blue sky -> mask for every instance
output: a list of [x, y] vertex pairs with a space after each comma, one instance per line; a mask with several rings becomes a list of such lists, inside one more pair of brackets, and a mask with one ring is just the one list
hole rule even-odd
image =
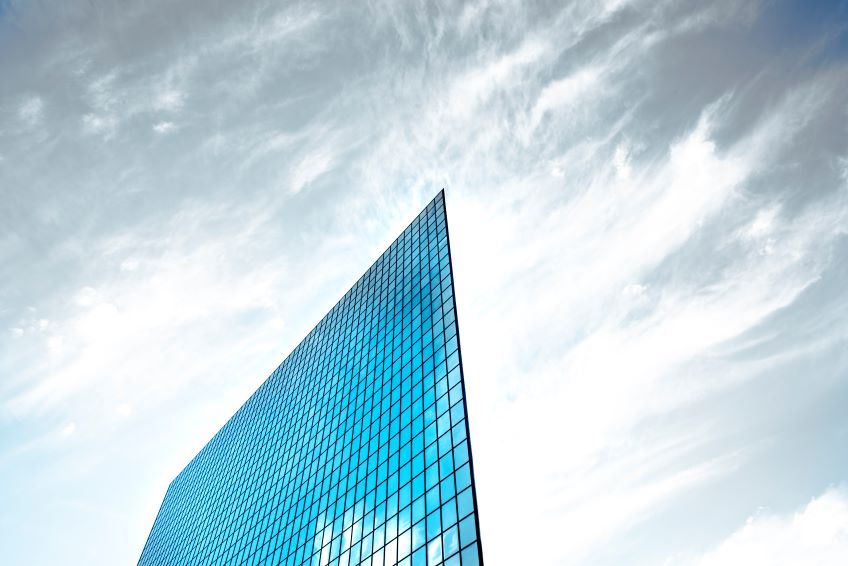
[[627, 0], [552, 3], [372, 1], [360, 4], [258, 1], [0, 2], [0, 541], [4, 564], [135, 564], [169, 482], [442, 186], [446, 189], [485, 556], [488, 564], [697, 565], [848, 564], [848, 141], [848, 3], [719, 0], [705, 4]]

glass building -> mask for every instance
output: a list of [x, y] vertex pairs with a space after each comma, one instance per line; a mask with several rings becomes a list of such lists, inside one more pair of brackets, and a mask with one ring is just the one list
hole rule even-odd
[[416, 566], [476, 566], [482, 560], [444, 197], [442, 190], [170, 484], [138, 563], [144, 566], [209, 565]]

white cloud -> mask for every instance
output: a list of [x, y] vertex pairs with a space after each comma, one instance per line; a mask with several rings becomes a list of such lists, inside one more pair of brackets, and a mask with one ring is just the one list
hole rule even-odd
[[114, 136], [116, 132], [118, 121], [115, 116], [108, 114], [102, 114], [100, 115], [92, 113], [83, 115], [82, 119], [83, 131], [88, 134], [93, 134], [102, 135], [105, 140], [108, 140]]
[[449, 103], [448, 116], [455, 118], [467, 118], [476, 111], [477, 107], [488, 101], [498, 90], [510, 88], [516, 81], [520, 81], [520, 71], [525, 67], [537, 61], [548, 52], [547, 46], [535, 39], [529, 39], [513, 51], [494, 59], [483, 66], [474, 68], [459, 76], [452, 84], [450, 92], [446, 98]]
[[[275, 154], [288, 151], [295, 146], [296, 142], [303, 140], [304, 136], [300, 136], [289, 132], [271, 132], [257, 142], [255, 141], [250, 144], [251, 148], [248, 154], [240, 164], [240, 168], [245, 169], [249, 168], [255, 162], [270, 154]], [[218, 153], [226, 144], [227, 139], [222, 136], [216, 136], [208, 143], [214, 154]]]
[[742, 235], [744, 238], [755, 240], [764, 238], [773, 232], [777, 218], [780, 212], [780, 206], [776, 205], [772, 205], [758, 211], [753, 221], [743, 230]]
[[58, 357], [62, 355], [64, 350], [65, 344], [65, 340], [63, 336], [59, 335], [50, 336], [47, 340], [47, 344], [48, 354], [52, 357]]
[[123, 271], [129, 271], [129, 272], [137, 270], [139, 268], [140, 262], [137, 258], [128, 258], [120, 262], [120, 269]]
[[126, 418], [132, 415], [133, 411], [133, 406], [129, 403], [124, 402], [118, 403], [115, 407], [115, 412], [118, 416], [122, 418]]
[[105, 140], [111, 139], [116, 133], [120, 120], [120, 112], [125, 113], [130, 111], [128, 105], [129, 101], [125, 97], [118, 80], [119, 76], [117, 72], [110, 72], [95, 79], [89, 83], [87, 90], [87, 100], [91, 110], [82, 116], [83, 133], [99, 135]]
[[636, 283], [631, 283], [624, 287], [623, 292], [625, 296], [632, 297], [637, 297], [643, 295], [647, 288], [646, 286]]
[[99, 297], [97, 290], [91, 287], [86, 286], [81, 289], [76, 296], [75, 301], [79, 306], [88, 307], [92, 306], [98, 301]]
[[298, 163], [293, 166], [290, 176], [290, 191], [295, 194], [299, 192], [319, 177], [330, 170], [333, 166], [336, 158], [336, 153], [334, 149], [330, 147], [322, 147], [314, 151], [307, 153]]
[[570, 75], [548, 84], [541, 92], [531, 112], [530, 128], [535, 129], [539, 124], [546, 113], [569, 108], [574, 111], [577, 106], [581, 104], [586, 97], [599, 97], [598, 87], [601, 77], [600, 70], [595, 67], [585, 67]]
[[180, 109], [184, 105], [186, 94], [181, 90], [173, 88], [164, 88], [158, 92], [154, 98], [153, 109], [159, 111], [168, 111], [173, 112]]
[[71, 421], [63, 426], [60, 432], [61, 436], [66, 438], [72, 436], [75, 432], [77, 427], [75, 422]]
[[24, 100], [18, 108], [18, 117], [29, 126], [35, 126], [41, 123], [43, 119], [43, 114], [44, 104], [43, 99], [39, 96], [31, 96]]
[[630, 160], [630, 148], [623, 144], [616, 148], [613, 158], [613, 166], [619, 180], [625, 181], [630, 178], [632, 171], [632, 166]]
[[472, 29], [474, 24], [480, 21], [481, 18], [491, 6], [490, 0], [478, 0], [463, 3], [462, 10], [457, 21], [457, 26], [461, 34], [465, 34]]
[[[138, 253], [121, 262], [123, 278], [99, 283], [97, 288], [85, 287], [73, 295], [73, 302], [78, 308], [51, 322], [44, 320], [41, 326], [52, 333], [46, 338], [50, 358], [36, 365], [27, 388], [7, 402], [6, 407], [18, 415], [38, 413], [99, 383], [101, 398], [125, 397], [124, 387], [135, 381], [138, 396], [161, 396], [167, 389], [148, 391], [148, 376], [161, 374], [167, 366], [189, 364], [197, 368], [170, 382], [167, 387], [179, 388], [211, 366], [225, 367], [228, 361], [214, 362], [212, 355], [189, 363], [183, 348], [176, 348], [172, 339], [205, 320], [211, 315], [224, 318], [274, 309], [278, 301], [275, 290], [286, 267], [279, 256], [271, 266], [260, 260], [246, 268], [233, 266], [245, 258], [235, 250], [246, 243], [262, 218], [249, 212], [249, 222], [238, 223], [234, 233], [219, 234], [198, 245], [188, 243], [194, 222], [204, 223], [216, 213], [212, 207], [199, 210], [190, 208], [175, 215], [176, 240], [141, 242], [134, 238], [120, 239], [104, 244], [103, 256], [126, 256], [128, 249], [136, 252], [144, 245], [159, 249], [166, 245], [167, 253], [144, 257], [145, 277], [137, 277], [135, 271], [142, 262]], [[113, 384], [116, 390], [107, 394], [110, 373], [121, 373], [123, 385]], [[145, 355], [145, 351], [158, 351], [156, 356]], [[247, 348], [268, 346], [256, 343]], [[221, 263], [222, 256], [229, 258], [226, 264]]]
[[[638, 458], [633, 452], [650, 452], [657, 439], [634, 439], [632, 431], [654, 415], [669, 415], [751, 374], [737, 373], [725, 379], [700, 372], [697, 361], [793, 302], [828, 266], [830, 245], [844, 220], [845, 202], [822, 202], [792, 220], [767, 207], [736, 233], [720, 234], [704, 248], [695, 248], [702, 263], [725, 263], [724, 269], [703, 274], [693, 267], [688, 278], [651, 282], [651, 294], [644, 293], [655, 269], [681, 249], [692, 250], [692, 237], [709, 238], [709, 229], [739, 206], [746, 185], [767, 169], [800, 129], [791, 103], [780, 104], [735, 145], [720, 150], [712, 136], [727, 102], [722, 100], [706, 109], [696, 127], [673, 143], [662, 160], [626, 163], [630, 173], [622, 180], [615, 158], [621, 147], [578, 154], [580, 159], [597, 159], [588, 178], [578, 176], [566, 162], [561, 165], [569, 192], [559, 202], [516, 195], [516, 185], [506, 185], [503, 195], [450, 201], [451, 217], [463, 219], [451, 225], [459, 297], [473, 295], [463, 310], [463, 349], [470, 390], [486, 397], [476, 405], [490, 407], [470, 417], [492, 440], [476, 440], [475, 456], [481, 467], [498, 471], [478, 480], [482, 494], [504, 493], [511, 477], [523, 477], [532, 490], [512, 499], [498, 494], [499, 508], [512, 517], [531, 513], [529, 501], [544, 501], [553, 509], [524, 533], [520, 524], [484, 520], [489, 550], [506, 562], [557, 563], [557, 557], [519, 555], [507, 541], [537, 535], [541, 525], [551, 525], [550, 538], [560, 531], [578, 533], [564, 545], [559, 561], [589, 556], [609, 540], [654, 513], [677, 494], [735, 470], [740, 457], [727, 454], [689, 469], [678, 465], [699, 441], [667, 447], [662, 466], [650, 457]], [[772, 253], [730, 253], [725, 237], [749, 240], [751, 236], [770, 245]]]
[[838, 160], [840, 171], [841, 178], [846, 182], [848, 188], [848, 157], [840, 157]]
[[[55, 295], [29, 296], [30, 313], [11, 313], [7, 325], [10, 375], [21, 376], [2, 402], [9, 418], [35, 423], [42, 415], [98, 438], [96, 452], [112, 428], [144, 435], [163, 486], [371, 260], [353, 249], [376, 252], [401, 230], [418, 204], [446, 185], [486, 558], [493, 564], [594, 563], [620, 537], [685, 498], [696, 502], [710, 481], [742, 482], [734, 475], [751, 453], [726, 446], [727, 425], [715, 412], [695, 425], [683, 419], [691, 410], [754, 377], [764, 360], [730, 366], [727, 355], [740, 348], [739, 338], [790, 308], [835, 259], [831, 255], [846, 223], [844, 199], [829, 196], [825, 179], [811, 191], [791, 176], [817, 156], [836, 163], [848, 179], [848, 160], [834, 161], [817, 143], [830, 138], [808, 130], [822, 115], [838, 81], [823, 76], [789, 74], [794, 87], [730, 79], [746, 57], [716, 59], [729, 73], [717, 73], [707, 88], [700, 82], [712, 69], [676, 69], [698, 45], [672, 49], [662, 41], [695, 29], [709, 39], [709, 28], [733, 7], [725, 1], [718, 11], [665, 4], [630, 10], [621, 0], [574, 2], [538, 20], [526, 3], [370, 3], [367, 22], [330, 21], [328, 16], [299, 5], [277, 11], [270, 4], [234, 10], [233, 17], [204, 34], [125, 65], [103, 58], [93, 46], [75, 78], [84, 134], [174, 133], [197, 151], [171, 152], [164, 143], [109, 154], [88, 136], [71, 148], [57, 137], [55, 152], [91, 154], [115, 167], [68, 172], [69, 194], [57, 191], [65, 184], [32, 174], [45, 187], [35, 208], [50, 227], [73, 226], [80, 242], [52, 249], [46, 244], [37, 265], [61, 258], [62, 277], [55, 277]], [[180, 427], [152, 425], [154, 408], [181, 404]], [[787, 366], [810, 344], [786, 344], [778, 355]], [[751, 93], [767, 90], [769, 103], [749, 113]], [[565, 540], [551, 548], [515, 545], [514, 540]], [[131, 185], [144, 192], [144, 206], [120, 188]], [[673, 542], [647, 527], [645, 541]], [[334, 11], [333, 18], [357, 18], [360, 10]], [[27, 266], [22, 275], [43, 278], [44, 272]], [[706, 95], [730, 93], [704, 108]]]
[[326, 15], [316, 10], [308, 10], [294, 9], [280, 11], [275, 14], [258, 28], [251, 29], [248, 42], [254, 51], [261, 51], [268, 50], [316, 26]]
[[162, 121], [153, 125], [153, 129], [156, 133], [161, 134], [165, 134], [174, 131], [176, 127], [174, 123], [169, 121]]
[[118, 88], [118, 82], [119, 76], [118, 72], [114, 71], [99, 76], [88, 85], [88, 97], [90, 105], [96, 110], [101, 111], [109, 111], [113, 109], [122, 101], [122, 97]]
[[808, 565], [813, 566], [841, 566], [848, 563], [848, 494], [844, 489], [832, 488], [810, 501], [803, 509], [791, 514], [759, 513], [748, 518], [745, 524], [715, 548], [701, 557], [691, 562], [694, 566], [749, 566], [753, 565], [786, 566]]

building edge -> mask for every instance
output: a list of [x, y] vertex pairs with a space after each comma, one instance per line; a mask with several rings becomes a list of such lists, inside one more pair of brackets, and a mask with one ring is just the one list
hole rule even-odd
[[444, 188], [440, 190], [445, 217], [445, 226], [451, 282], [451, 286], [453, 290], [452, 303], [455, 315], [455, 321], [457, 333], [457, 348], [460, 371], [460, 381], [462, 385], [462, 398], [465, 414], [465, 420], [466, 436], [468, 440], [469, 461], [472, 495], [475, 511], [475, 525], [477, 532], [477, 540], [478, 558], [480, 566], [484, 566], [484, 562], [482, 546], [482, 536], [479, 519], [480, 513], [477, 496], [473, 456], [473, 449], [469, 427], [470, 417], [468, 410], [462, 354], [459, 317], [456, 302], [456, 289], [452, 259], [449, 224]]

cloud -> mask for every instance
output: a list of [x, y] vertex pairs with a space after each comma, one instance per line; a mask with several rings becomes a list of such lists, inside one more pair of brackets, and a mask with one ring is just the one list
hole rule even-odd
[[185, 99], [185, 93], [180, 90], [172, 88], [165, 88], [156, 95], [154, 100], [153, 107], [156, 110], [173, 112], [179, 110], [184, 105]]
[[699, 566], [745, 566], [756, 564], [775, 566], [806, 564], [820, 566], [838, 566], [848, 562], [848, 493], [842, 488], [831, 488], [809, 502], [803, 509], [791, 514], [779, 514], [760, 512], [749, 517], [745, 524], [709, 552], [690, 563]]
[[630, 152], [629, 148], [622, 144], [616, 148], [613, 158], [613, 166], [619, 180], [626, 181], [630, 178], [632, 171], [629, 154]]
[[71, 436], [75, 433], [76, 429], [76, 423], [72, 421], [68, 423], [63, 426], [60, 432], [62, 437], [66, 438]]
[[[189, 250], [179, 246], [166, 254], [149, 256], [143, 263], [137, 260], [115, 260], [126, 276], [103, 284], [96, 289], [88, 285], [75, 293], [71, 302], [78, 308], [69, 310], [59, 319], [51, 322], [47, 344], [51, 359], [32, 368], [39, 379], [30, 383], [28, 388], [7, 402], [6, 407], [19, 415], [42, 411], [75, 396], [107, 378], [106, 367], [123, 374], [126, 384], [132, 379], [145, 380], [145, 375], [162, 371], [161, 366], [182, 357], [178, 350], [154, 346], [161, 338], [197, 324], [212, 312], [232, 315], [270, 307], [272, 303], [271, 284], [280, 273], [280, 267], [259, 269], [257, 265], [251, 268], [252, 275], [245, 278], [246, 272], [229, 274], [210, 260], [243, 238], [231, 234], [224, 239]], [[126, 254], [127, 247], [137, 250], [143, 245], [135, 239], [105, 244], [102, 251], [106, 256]], [[158, 359], [136, 356], [145, 348], [159, 349]], [[145, 270], [141, 279], [135, 275], [142, 264]], [[196, 373], [192, 372], [185, 377], [189, 381]], [[164, 243], [152, 241], [154, 248]], [[134, 359], [132, 368], [124, 365]], [[184, 212], [179, 219], [188, 220]]]
[[83, 287], [79, 292], [76, 297], [76, 303], [81, 306], [85, 307], [89, 307], [94, 305], [98, 300], [99, 296], [96, 289], [89, 287]]
[[[804, 133], [805, 122], [796, 118], [797, 93], [817, 93], [812, 100], [822, 101], [822, 82], [814, 81], [789, 94], [735, 144], [720, 147], [716, 141], [729, 101], [723, 97], [704, 110], [696, 126], [671, 143], [665, 156], [649, 160], [628, 158], [629, 174], [621, 176], [621, 146], [610, 144], [578, 159], [611, 160], [611, 168], [593, 164], [589, 178], [563, 165], [566, 189], [556, 201], [517, 196], [520, 180], [504, 183], [502, 200], [489, 194], [450, 204], [465, 223], [451, 226], [459, 295], [475, 293], [463, 314], [463, 349], [470, 381], [477, 375], [498, 386], [476, 385], [489, 409], [470, 416], [494, 439], [475, 451], [482, 467], [499, 471], [479, 479], [481, 493], [493, 493], [511, 477], [533, 477], [520, 499], [499, 498], [512, 515], [525, 516], [543, 500], [553, 507], [543, 522], [562, 532], [578, 532], [564, 545], [559, 559], [516, 553], [508, 543], [509, 536], [536, 537], [521, 526], [489, 523], [488, 548], [508, 563], [528, 559], [536, 564], [588, 558], [606, 543], [662, 509], [681, 490], [696, 491], [710, 481], [733, 473], [741, 463], [735, 454], [720, 454], [691, 469], [680, 467], [712, 434], [667, 448], [667, 465], [656, 468], [657, 460], [633, 458], [633, 451], [645, 451], [675, 429], [648, 425], [653, 417], [672, 415], [756, 374], [757, 367], [720, 377], [702, 369], [701, 361], [795, 302], [828, 268], [845, 219], [845, 198], [823, 199], [799, 215], [787, 217], [773, 202], [761, 206], [748, 191], [776, 168], [779, 157]], [[699, 258], [694, 261], [667, 271], [684, 257]], [[611, 485], [616, 485], [608, 506], [604, 505]]]
[[235, 36], [254, 52], [273, 52], [274, 48], [309, 30], [315, 28], [327, 15], [315, 9], [307, 9], [297, 6], [291, 9], [278, 11], [272, 14], [270, 18], [263, 20], [257, 25], [256, 20], [252, 21], [250, 27], [245, 29], [243, 35]]
[[115, 135], [118, 123], [117, 117], [110, 115], [99, 115], [91, 113], [83, 116], [82, 121], [83, 131], [88, 134], [101, 135], [105, 140], [109, 140]]
[[330, 170], [334, 164], [336, 158], [335, 151], [331, 148], [327, 147], [323, 147], [315, 151], [307, 153], [298, 163], [293, 166], [290, 181], [290, 191], [295, 194], [299, 192], [323, 174]]
[[597, 68], [588, 67], [580, 69], [573, 74], [552, 82], [545, 86], [538, 98], [531, 112], [531, 129], [535, 129], [546, 113], [567, 107], [573, 107], [580, 103], [583, 98], [590, 96], [595, 97], [599, 95], [597, 87], [600, 80], [600, 74]]
[[140, 264], [139, 260], [135, 258], [128, 258], [120, 262], [120, 269], [123, 271], [134, 271], [138, 269]]
[[448, 117], [459, 118], [468, 118], [481, 105], [488, 101], [497, 91], [507, 89], [517, 81], [521, 80], [520, 70], [525, 67], [539, 60], [547, 51], [547, 46], [535, 39], [529, 39], [513, 51], [505, 54], [483, 65], [471, 69], [454, 80], [449, 94], [446, 98], [450, 105], [448, 112]]
[[158, 134], [165, 134], [173, 131], [177, 128], [174, 123], [169, 121], [163, 121], [157, 123], [153, 125], [153, 130]]
[[[225, 3], [207, 20], [189, 3], [141, 3], [121, 17], [74, 7], [48, 14], [58, 31], [21, 55], [0, 62], [7, 76], [34, 77], [20, 67], [38, 68], [51, 94], [39, 83], [3, 82], [0, 186], [13, 187], [0, 238], [0, 254], [11, 275], [1, 280], [3, 337], [0, 348], [0, 418], [27, 449], [3, 451], [17, 475], [0, 478], [22, 495], [21, 514], [53, 492], [78, 494], [93, 524], [79, 527], [64, 514], [60, 526], [29, 531], [7, 544], [28, 565], [58, 561], [30, 556], [46, 533], [74, 539], [51, 547], [64, 561], [90, 564], [131, 562], [148, 531], [164, 486], [433, 195], [445, 186], [485, 553], [492, 564], [651, 563], [650, 556], [688, 556], [693, 537], [707, 545], [732, 529], [719, 512], [748, 512], [752, 477], [766, 500], [787, 489], [807, 497], [766, 445], [798, 456], [788, 437], [793, 417], [818, 418], [835, 389], [845, 337], [844, 252], [848, 150], [837, 126], [844, 113], [845, 72], [835, 61], [816, 68], [790, 46], [764, 44], [763, 14], [730, 0], [705, 7], [668, 3], [575, 1], [548, 9], [521, 2], [418, 3], [369, 2], [364, 10], [261, 2]], [[112, 533], [94, 558], [78, 546], [82, 531]], [[73, 433], [74, 453], [63, 452], [61, 431], [71, 423], [86, 434]], [[29, 122], [56, 135], [36, 143]], [[564, 541], [548, 547], [515, 544], [529, 539]], [[761, 523], [793, 524], [790, 516], [767, 515]], [[668, 536], [670, 516], [681, 536]]]
[[39, 96], [31, 96], [24, 100], [20, 105], [18, 109], [18, 117], [29, 126], [34, 126], [38, 125], [42, 122], [44, 115], [44, 100]]

